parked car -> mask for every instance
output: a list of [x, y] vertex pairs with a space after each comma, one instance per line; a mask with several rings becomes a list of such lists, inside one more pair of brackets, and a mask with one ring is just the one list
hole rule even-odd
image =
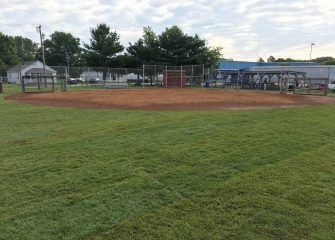
[[81, 83], [85, 83], [87, 81], [85, 79], [81, 78], [76, 78], [77, 82]]
[[328, 90], [334, 92], [335, 92], [335, 84], [328, 84]]
[[101, 81], [100, 78], [92, 78], [92, 80], [91, 78], [89, 82], [92, 84], [95, 84], [100, 82]]
[[321, 85], [319, 84], [311, 84], [310, 87], [311, 90], [320, 90], [321, 89]]
[[77, 84], [77, 80], [74, 78], [68, 78], [68, 84]]

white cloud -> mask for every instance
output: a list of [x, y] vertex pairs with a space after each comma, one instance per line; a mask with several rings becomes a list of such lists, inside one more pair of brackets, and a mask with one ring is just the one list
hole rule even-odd
[[260, 56], [265, 58], [270, 55], [277, 57], [303, 58], [308, 60], [310, 43], [315, 41], [314, 56], [335, 55], [335, 23], [332, 19], [335, 11], [335, 2], [327, 0], [218, 0], [181, 0], [172, 2], [165, 0], [125, 0], [121, 1], [113, 0], [35, 0], [31, 1], [23, 0], [0, 0], [0, 31], [10, 35], [22, 35], [38, 42], [38, 37], [34, 27], [41, 23], [43, 30], [48, 37], [53, 31], [64, 31], [69, 32], [78, 37], [84, 42], [88, 42], [90, 35], [89, 29], [100, 23], [105, 23], [120, 34], [122, 43], [126, 46], [140, 37], [144, 26], [150, 26], [158, 33], [162, 32], [166, 27], [177, 24], [182, 27], [184, 31], [190, 34], [198, 33], [202, 37], [207, 39], [210, 45], [223, 47], [224, 57], [247, 60], [255, 60]]

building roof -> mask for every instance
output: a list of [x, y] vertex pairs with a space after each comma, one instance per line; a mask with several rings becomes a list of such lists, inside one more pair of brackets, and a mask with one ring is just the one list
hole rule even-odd
[[238, 61], [222, 60], [218, 62], [219, 64], [219, 69], [243, 69], [255, 67], [286, 67], [291, 66], [298, 67], [317, 66], [321, 65], [320, 64], [313, 62], [264, 62], [263, 63], [257, 62]]
[[[20, 72], [20, 70], [24, 69], [32, 65], [37, 62], [41, 62], [37, 60], [32, 60], [34, 61], [23, 62], [25, 63], [16, 65], [13, 67], [7, 70], [7, 72], [12, 73]], [[56, 71], [48, 66], [46, 64], [47, 72], [52, 73], [50, 72], [55, 73], [56, 73]], [[40, 69], [38, 68], [31, 68], [34, 69]], [[28, 71], [31, 72], [31, 70]], [[40, 73], [38, 72], [37, 72], [35, 73]]]
[[[33, 74], [42, 74], [44, 73], [44, 69], [42, 68], [31, 68], [31, 69], [26, 72], [26, 73]], [[55, 72], [48, 69], [46, 69], [46, 73], [48, 74], [53, 73]]]
[[29, 66], [30, 65], [31, 65], [37, 61], [34, 61], [36, 60], [32, 61], [25, 62], [22, 64], [15, 65], [15, 66], [7, 70], [7, 72], [19, 72], [20, 70], [21, 69], [22, 69]]

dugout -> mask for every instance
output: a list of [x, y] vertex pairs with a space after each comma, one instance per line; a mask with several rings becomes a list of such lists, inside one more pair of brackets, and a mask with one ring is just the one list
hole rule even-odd
[[51, 92], [55, 91], [55, 84], [56, 76], [46, 73], [47, 74], [37, 73], [30, 73], [21, 77], [22, 90], [24, 93], [27, 92], [45, 92], [49, 91]]
[[168, 88], [185, 88], [186, 82], [186, 71], [184, 70], [164, 70], [163, 73], [163, 87]]

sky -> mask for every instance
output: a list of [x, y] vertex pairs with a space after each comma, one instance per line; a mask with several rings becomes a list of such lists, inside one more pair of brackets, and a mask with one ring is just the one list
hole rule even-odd
[[118, 33], [122, 44], [126, 47], [142, 36], [143, 27], [149, 26], [159, 35], [166, 27], [177, 25], [182, 28], [184, 32], [190, 35], [198, 34], [202, 38], [207, 40], [209, 46], [223, 46], [222, 54], [224, 58], [230, 58], [236, 60], [255, 61], [260, 57], [266, 58], [271, 55], [277, 58], [309, 59], [311, 43], [315, 43], [312, 57], [331, 56], [335, 57], [335, 0], [174, 0], [57, 0], [0, 0], [0, 32], [10, 35], [18, 35], [29, 38], [38, 43], [39, 37], [35, 28], [41, 23], [43, 33], [48, 37], [55, 31], [63, 31], [68, 32], [81, 39], [81, 42], [89, 43], [90, 35], [90, 29], [101, 23], [105, 23]]

